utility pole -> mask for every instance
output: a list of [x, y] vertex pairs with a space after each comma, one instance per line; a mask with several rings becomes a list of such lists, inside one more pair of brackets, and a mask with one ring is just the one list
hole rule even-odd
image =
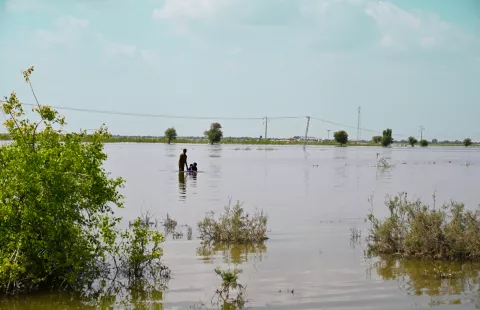
[[360, 141], [361, 136], [360, 134], [361, 118], [361, 107], [358, 107], [358, 111], [357, 128], [357, 141]]
[[265, 117], [265, 139], [267, 139], [268, 125], [267, 126], [268, 122], [268, 117]]
[[419, 130], [421, 133], [421, 140], [423, 140], [423, 131], [426, 129], [422, 126], [421, 125]]
[[328, 135], [328, 140], [330, 140], [330, 131], [332, 130], [328, 129], [327, 131]]
[[305, 135], [304, 142], [304, 147], [303, 147], [305, 151], [307, 141], [308, 133], [309, 128], [310, 116], [305, 117], [307, 118], [307, 122]]

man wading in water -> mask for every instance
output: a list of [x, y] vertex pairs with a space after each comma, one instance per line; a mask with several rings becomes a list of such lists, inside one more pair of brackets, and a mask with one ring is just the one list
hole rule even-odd
[[178, 164], [179, 166], [179, 171], [184, 171], [184, 169], [186, 166], [188, 171], [187, 158], [187, 154], [186, 156], [187, 150], [188, 149], [184, 149], [182, 154], [180, 155]]

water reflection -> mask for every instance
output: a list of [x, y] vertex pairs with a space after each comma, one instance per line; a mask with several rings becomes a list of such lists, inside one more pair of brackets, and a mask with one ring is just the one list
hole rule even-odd
[[179, 156], [176, 153], [176, 146], [167, 144], [164, 149], [165, 151], [165, 156], [169, 158], [173, 158]]
[[178, 175], [179, 190], [179, 194], [180, 200], [186, 200], [186, 180], [185, 173], [183, 172], [179, 172]]
[[222, 146], [220, 145], [210, 145], [208, 149], [209, 157], [214, 158], [222, 157], [221, 156]]
[[0, 298], [0, 309], [42, 310], [88, 309], [136, 309], [163, 310], [163, 294], [167, 287], [165, 281], [151, 278], [147, 279], [144, 278], [131, 281], [125, 280], [103, 280], [99, 281], [82, 293], [42, 293]]
[[430, 261], [409, 260], [390, 258], [382, 258], [371, 266], [381, 278], [385, 280], [393, 280], [398, 282], [399, 288], [406, 291], [408, 295], [425, 295], [430, 296], [429, 306], [438, 306], [448, 304], [475, 304], [476, 309], [480, 309], [479, 288], [480, 290], [480, 263], [466, 262], [452, 262]]
[[213, 263], [215, 254], [221, 254], [223, 258], [224, 263], [231, 264], [239, 264], [247, 262], [252, 258], [256, 261], [262, 261], [262, 255], [267, 252], [267, 248], [265, 243], [260, 243], [256, 244], [202, 244], [196, 251], [198, 256], [206, 263]]
[[192, 179], [191, 186], [195, 188], [197, 185], [197, 172], [191, 172], [189, 175], [190, 178]]

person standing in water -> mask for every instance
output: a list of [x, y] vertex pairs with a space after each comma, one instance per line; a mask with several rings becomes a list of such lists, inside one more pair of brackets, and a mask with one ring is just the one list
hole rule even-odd
[[184, 169], [186, 166], [188, 171], [187, 157], [186, 152], [187, 154], [187, 149], [184, 149], [182, 155], [181, 153], [179, 159], [178, 163], [179, 167], [179, 171], [184, 171]]

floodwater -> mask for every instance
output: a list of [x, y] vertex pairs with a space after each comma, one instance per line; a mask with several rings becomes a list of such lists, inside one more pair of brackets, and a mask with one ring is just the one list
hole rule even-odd
[[[123, 225], [146, 210], [162, 219], [168, 214], [180, 224], [193, 227], [193, 237], [168, 238], [164, 245], [164, 262], [172, 271], [172, 277], [163, 293], [143, 294], [132, 308], [153, 309], [201, 309], [201, 305], [208, 307], [220, 280], [213, 270], [218, 266], [236, 266], [243, 270], [239, 282], [247, 287], [248, 306], [253, 309], [428, 309], [480, 309], [479, 280], [480, 264], [404, 261], [387, 258], [365, 258], [364, 253], [368, 225], [363, 221], [371, 208], [376, 216], [386, 216], [385, 197], [404, 191], [412, 198], [420, 198], [426, 202], [438, 205], [454, 200], [465, 203], [468, 208], [476, 208], [480, 201], [478, 186], [480, 167], [480, 148], [396, 148], [386, 149], [370, 147], [308, 147], [305, 152], [301, 146], [271, 146], [127, 144], [110, 144], [105, 147], [109, 157], [105, 167], [113, 175], [125, 178], [125, 207], [117, 213], [124, 217]], [[248, 212], [261, 207], [269, 216], [269, 239], [264, 245], [235, 247], [202, 248], [196, 232], [196, 224], [209, 211], [221, 212], [230, 199], [241, 201]], [[1, 309], [74, 309], [84, 307], [78, 300], [50, 294], [4, 301], [0, 305]], [[185, 146], [188, 150], [188, 163], [198, 162], [199, 172], [196, 176], [176, 173], [178, 155]], [[354, 226], [362, 230], [362, 239], [356, 243], [350, 240], [350, 229]], [[385, 170], [375, 168], [377, 157], [386, 159], [391, 166]]]

